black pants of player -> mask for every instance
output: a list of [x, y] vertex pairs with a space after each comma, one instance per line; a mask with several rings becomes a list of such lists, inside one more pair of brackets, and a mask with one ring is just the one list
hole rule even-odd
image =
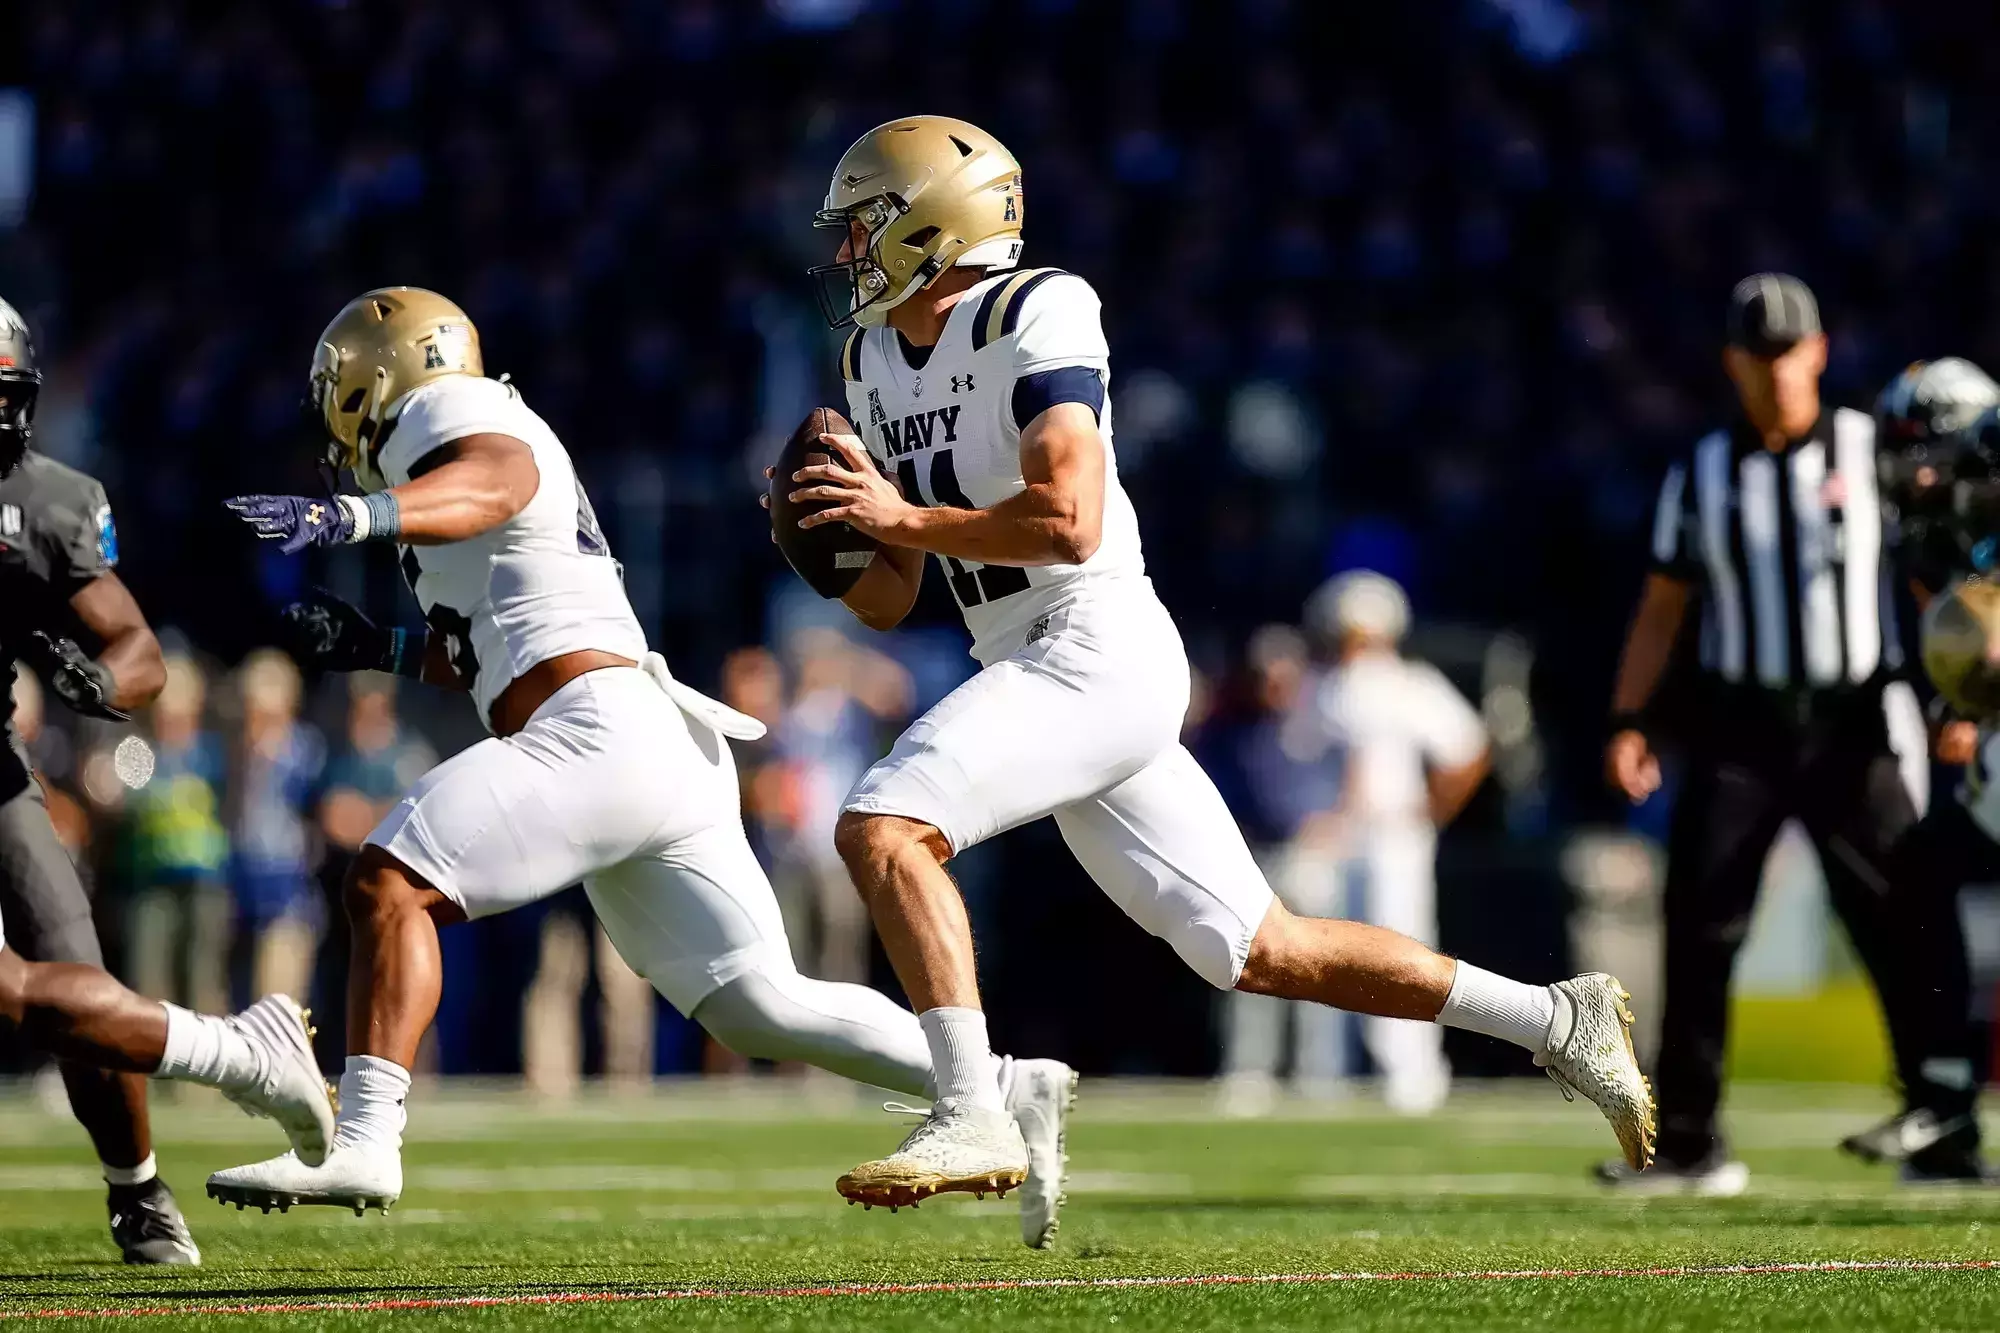
[[[30, 961], [80, 963], [102, 968], [103, 957], [88, 895], [51, 822], [42, 790], [8, 736], [0, 736], [0, 929], [7, 947]], [[102, 1162], [119, 1167], [137, 1166], [149, 1148], [144, 1079], [65, 1061], [61, 1068], [73, 1111], [93, 1140]]]
[[1921, 1073], [1936, 1044], [1964, 1026], [1966, 988], [1959, 982], [1940, 983], [1950, 968], [1961, 978], [1967, 963], [1955, 916], [1946, 930], [1941, 913], [1915, 914], [1899, 883], [1917, 815], [1890, 749], [1878, 698], [1832, 722], [1785, 726], [1764, 718], [1711, 726], [1691, 753], [1671, 824], [1665, 894], [1665, 1000], [1656, 1083], [1661, 1122], [1658, 1152], [1662, 1161], [1691, 1166], [1719, 1148], [1716, 1120], [1724, 1058], [1728, 992], [1735, 956], [1747, 932], [1765, 859], [1785, 821], [1799, 819], [1818, 851], [1831, 899], [1880, 995], [1900, 1073], [1913, 1101], [1931, 1101], [1943, 1095]]
[[1944, 1116], [1970, 1111], [1990, 1071], [1985, 1031], [1972, 1014], [1972, 981], [1958, 898], [1968, 885], [2000, 883], [2000, 843], [1977, 825], [1951, 791], [1935, 793], [1928, 812], [1902, 846], [1894, 862], [1899, 934], [1908, 955], [1915, 1000], [1926, 1007], [1922, 1036], [1929, 1039], [1905, 1057], [1899, 1052], [1899, 1072], [1914, 1104], [1922, 1104]]

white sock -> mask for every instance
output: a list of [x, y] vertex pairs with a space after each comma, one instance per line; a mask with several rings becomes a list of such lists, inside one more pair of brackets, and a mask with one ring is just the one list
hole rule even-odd
[[1000, 1092], [997, 1064], [990, 1048], [985, 1017], [981, 1010], [958, 1007], [938, 1007], [918, 1015], [930, 1048], [937, 1100], [951, 1099], [995, 1110], [1005, 1110]]
[[264, 1075], [258, 1051], [245, 1037], [223, 1019], [198, 1013], [166, 1002], [167, 1030], [165, 1049], [156, 1077], [179, 1079], [222, 1088], [247, 1086]]
[[130, 1168], [115, 1167], [107, 1163], [100, 1163], [104, 1179], [109, 1185], [132, 1187], [152, 1181], [157, 1175], [156, 1156], [150, 1152], [143, 1160]]
[[337, 1145], [380, 1145], [399, 1151], [406, 1120], [405, 1102], [411, 1085], [411, 1073], [393, 1062], [373, 1056], [348, 1056], [339, 1086], [340, 1095], [335, 1140]]
[[1538, 1054], [1545, 1050], [1556, 1011], [1554, 988], [1523, 984], [1459, 961], [1448, 997], [1435, 1021], [1441, 1025], [1474, 1031], [1498, 1038]]

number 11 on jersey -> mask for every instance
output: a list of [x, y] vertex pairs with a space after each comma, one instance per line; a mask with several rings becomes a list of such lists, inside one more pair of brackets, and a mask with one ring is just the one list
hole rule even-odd
[[[945, 556], [944, 561], [954, 595], [962, 607], [974, 607], [1027, 590], [1030, 585], [1026, 570], [1017, 566], [985, 565]], [[930, 507], [978, 508], [964, 493], [957, 478], [950, 448], [937, 450], [931, 457], [929, 496], [919, 485], [915, 459], [905, 458], [897, 463], [896, 476], [906, 499]]]

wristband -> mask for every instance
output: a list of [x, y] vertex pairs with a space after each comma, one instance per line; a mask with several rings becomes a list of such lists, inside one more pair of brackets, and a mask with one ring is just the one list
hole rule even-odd
[[387, 631], [387, 641], [380, 669], [396, 675], [416, 679], [421, 677], [424, 654], [424, 638], [398, 626]]
[[1638, 711], [1619, 711], [1612, 714], [1609, 720], [1611, 734], [1615, 735], [1624, 731], [1631, 730], [1643, 733], [1647, 730], [1644, 715]]
[[385, 491], [363, 496], [341, 495], [334, 498], [351, 519], [353, 531], [349, 541], [356, 542], [371, 540], [392, 540], [400, 534], [399, 508], [393, 495]]

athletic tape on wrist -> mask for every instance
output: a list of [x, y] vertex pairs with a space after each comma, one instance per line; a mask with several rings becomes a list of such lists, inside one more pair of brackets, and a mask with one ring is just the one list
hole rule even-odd
[[346, 511], [353, 523], [351, 541], [392, 540], [400, 534], [399, 508], [393, 495], [382, 492], [363, 496], [344, 495], [336, 497], [337, 503]]

